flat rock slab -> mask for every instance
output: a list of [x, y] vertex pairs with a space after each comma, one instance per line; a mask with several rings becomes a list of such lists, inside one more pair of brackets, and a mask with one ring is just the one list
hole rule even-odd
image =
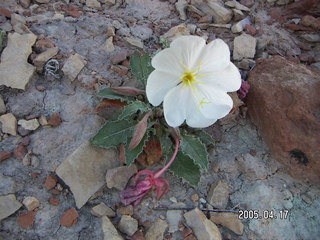
[[10, 194], [5, 196], [0, 196], [0, 221], [4, 219], [12, 214], [18, 210], [22, 205], [19, 201], [17, 201], [15, 196], [14, 194]]
[[0, 71], [0, 85], [4, 85], [8, 87], [20, 89], [25, 90], [25, 88], [35, 71], [35, 67], [27, 62], [28, 58], [32, 51], [32, 47], [35, 42], [37, 38], [33, 33], [28, 34], [8, 33], [8, 42], [7, 46], [3, 51], [1, 56]]
[[76, 53], [75, 54], [70, 56], [65, 63], [62, 69], [62, 70], [67, 77], [68, 77], [70, 81], [72, 81], [76, 78], [83, 68], [87, 63], [87, 61], [80, 55]]
[[113, 168], [119, 165], [120, 163], [117, 151], [111, 148], [107, 149], [98, 148], [93, 146], [87, 141], [86, 141], [68, 157], [64, 162], [60, 164], [56, 170], [57, 175], [69, 186], [74, 196], [76, 202], [76, 206], [80, 208], [86, 203], [89, 198], [105, 184], [105, 175], [108, 169]]
[[104, 240], [123, 240], [123, 239], [108, 217], [107, 216], [103, 216], [102, 219], [102, 229], [104, 236]]
[[193, 229], [195, 236], [196, 234], [197, 239], [206, 240], [221, 240], [222, 238], [217, 226], [206, 217], [203, 212], [197, 208], [195, 209], [190, 211], [184, 214], [184, 216], [189, 227]]

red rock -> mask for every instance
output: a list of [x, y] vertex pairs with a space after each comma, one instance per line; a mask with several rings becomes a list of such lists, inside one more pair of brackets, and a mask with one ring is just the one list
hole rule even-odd
[[14, 157], [18, 159], [22, 160], [23, 158], [27, 153], [27, 151], [26, 146], [21, 143], [20, 143], [16, 149], [14, 151]]
[[13, 12], [7, 9], [0, 8], [0, 15], [2, 15], [9, 18], [12, 16], [10, 15], [14, 13]]
[[113, 64], [115, 65], [121, 63], [119, 62], [124, 62], [122, 61], [126, 60], [127, 56], [128, 56], [128, 52], [125, 50], [118, 52], [114, 54], [110, 57], [110, 59], [112, 63]]
[[193, 233], [192, 229], [190, 228], [185, 227], [182, 232], [182, 236], [185, 240], [185, 238]]
[[183, 239], [186, 240], [197, 240], [197, 238], [192, 234], [191, 234], [185, 238]]
[[310, 64], [314, 63], [315, 61], [314, 55], [313, 57], [310, 53], [302, 53], [299, 57], [300, 61], [309, 63]]
[[251, 25], [246, 25], [246, 29], [247, 33], [253, 36], [255, 36], [257, 32], [257, 30]]
[[320, 9], [319, 0], [302, 0], [298, 1], [288, 5], [287, 6], [284, 13], [286, 15], [294, 15], [292, 16], [300, 15], [304, 15], [308, 14], [311, 15], [315, 15], [319, 14]]
[[33, 172], [32, 174], [31, 172], [31, 177], [35, 179], [36, 178], [39, 176], [39, 173], [37, 173]]
[[55, 187], [57, 183], [57, 177], [53, 175], [49, 175], [46, 179], [45, 181], [45, 185], [48, 190], [49, 190]]
[[288, 171], [293, 177], [305, 179], [314, 182], [320, 182], [320, 140], [319, 136], [320, 128], [320, 114], [319, 110], [320, 102], [319, 94], [320, 90], [320, 72], [317, 70], [311, 70], [304, 65], [291, 62], [281, 57], [275, 57], [270, 59], [260, 59], [255, 68], [249, 75], [249, 81], [251, 85], [251, 89], [248, 95], [247, 102], [249, 113], [253, 121], [257, 126], [274, 157], [283, 163]]
[[61, 124], [62, 120], [59, 114], [57, 113], [53, 113], [50, 117], [50, 119], [48, 121], [48, 125], [55, 126], [59, 126]]
[[302, 25], [303, 25], [307, 27], [311, 27], [315, 29], [316, 30], [320, 30], [320, 17], [316, 18], [312, 16], [308, 15], [307, 15], [302, 18], [302, 23], [301, 21]]
[[145, 238], [143, 232], [139, 231], [137, 231], [133, 236], [132, 234], [131, 239], [134, 240], [145, 240]]
[[19, 215], [17, 219], [19, 225], [23, 228], [27, 228], [32, 226], [35, 220], [35, 213], [34, 211], [30, 211], [24, 214]]
[[53, 189], [52, 188], [51, 193], [55, 195], [60, 195], [61, 193], [61, 191], [57, 189]]
[[285, 24], [284, 27], [290, 30], [297, 31], [310, 31], [314, 30], [310, 27], [308, 27], [298, 24], [288, 23], [290, 24]]
[[79, 215], [75, 208], [71, 208], [67, 210], [66, 210], [63, 215], [60, 219], [60, 223], [62, 226], [69, 227], [73, 226], [76, 223], [79, 216]]
[[74, 18], [79, 18], [81, 15], [83, 13], [79, 11], [77, 6], [73, 4], [69, 4], [67, 5], [63, 5], [62, 10], [67, 14]]
[[56, 206], [59, 205], [60, 201], [59, 198], [56, 198], [52, 197], [48, 199], [48, 202], [52, 205]]
[[12, 152], [11, 152], [4, 150], [2, 151], [0, 151], [0, 162], [11, 157], [13, 155]]
[[128, 68], [124, 66], [120, 65], [114, 65], [110, 67], [111, 70], [117, 73], [121, 76], [125, 76], [128, 72]]

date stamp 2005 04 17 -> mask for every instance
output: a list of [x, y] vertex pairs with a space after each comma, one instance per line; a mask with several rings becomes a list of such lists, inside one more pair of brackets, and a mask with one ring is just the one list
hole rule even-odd
[[287, 219], [289, 215], [289, 211], [285, 209], [283, 210], [262, 210], [264, 211], [256, 210], [244, 210], [240, 209], [238, 212], [239, 219], [280, 219]]

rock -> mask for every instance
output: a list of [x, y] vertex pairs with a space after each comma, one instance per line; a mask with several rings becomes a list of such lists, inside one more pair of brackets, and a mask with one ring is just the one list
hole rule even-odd
[[2, 114], [6, 112], [6, 108], [5, 104], [1, 95], [0, 96], [0, 114]]
[[320, 42], [320, 35], [318, 34], [304, 34], [300, 36], [302, 37], [301, 38], [309, 42]]
[[28, 228], [32, 226], [35, 220], [35, 212], [33, 211], [28, 211], [27, 213], [19, 215], [17, 219], [18, 224], [23, 228]]
[[235, 60], [240, 60], [244, 58], [254, 58], [256, 49], [256, 39], [253, 37], [247, 34], [243, 33], [242, 35], [235, 37], [234, 41], [233, 58]]
[[123, 239], [116, 229], [107, 216], [103, 216], [102, 219], [102, 229], [104, 236], [104, 240], [123, 240]]
[[79, 215], [75, 208], [68, 208], [61, 217], [60, 219], [60, 223], [62, 226], [69, 227], [73, 226], [77, 221], [79, 216]]
[[90, 8], [97, 9], [97, 10], [101, 9], [101, 5], [99, 1], [95, 0], [86, 0], [86, 6]]
[[47, 122], [48, 125], [53, 126], [59, 126], [61, 124], [62, 120], [59, 114], [57, 113], [53, 113], [50, 117], [48, 121]]
[[113, 38], [111, 35], [111, 38], [110, 36], [102, 46], [102, 49], [107, 53], [113, 52], [115, 49], [115, 48], [113, 44]]
[[121, 207], [117, 210], [117, 214], [120, 215], [131, 215], [129, 216], [133, 215], [134, 211], [133, 206], [131, 205], [127, 205], [129, 206], [125, 206]]
[[60, 202], [59, 198], [52, 197], [48, 199], [49, 204], [53, 205], [54, 206], [58, 206]]
[[43, 67], [46, 62], [58, 53], [59, 49], [58, 47], [52, 47], [54, 48], [49, 48], [49, 49], [43, 52], [36, 56], [36, 57], [33, 61], [34, 65], [39, 69], [37, 70], [42, 70]]
[[117, 73], [122, 76], [125, 76], [128, 72], [129, 71], [128, 67], [127, 67], [120, 65], [113, 65], [110, 67], [110, 71], [111, 70]]
[[26, 24], [26, 20], [25, 17], [21, 16], [22, 15], [16, 14], [15, 13], [11, 15], [11, 24], [15, 32], [19, 34], [32, 33], [25, 24]]
[[151, 225], [151, 226], [148, 230], [145, 236], [146, 239], [151, 240], [163, 240], [164, 238], [164, 234], [168, 226], [167, 222], [159, 218]]
[[208, 201], [213, 207], [218, 208], [224, 208], [227, 206], [229, 195], [229, 187], [225, 182], [219, 181], [217, 182], [212, 184], [211, 186], [207, 197]]
[[5, 160], [11, 157], [12, 157], [13, 154], [11, 154], [13, 153], [5, 150], [2, 151], [0, 151], [0, 162]]
[[214, 23], [225, 24], [230, 22], [232, 18], [232, 11], [229, 9], [225, 8], [221, 2], [217, 0], [207, 0], [207, 4], [212, 11], [210, 11], [214, 19]]
[[18, 159], [22, 160], [27, 153], [27, 150], [25, 145], [21, 143], [20, 143], [16, 149], [15, 149], [13, 153], [14, 153], [14, 157]]
[[161, 37], [170, 41], [172, 41], [176, 38], [180, 36], [185, 36], [190, 35], [190, 31], [187, 26], [187, 25], [183, 23], [177, 26], [173, 27], [167, 32], [163, 35]]
[[31, 1], [29, 0], [20, 0], [20, 2], [21, 6], [25, 8], [29, 8], [30, 4]]
[[242, 235], [244, 226], [243, 225], [239, 218], [238, 214], [225, 212], [219, 213], [212, 212], [211, 215], [210, 220], [216, 224], [222, 225], [223, 226], [231, 230], [238, 235]]
[[140, 39], [130, 38], [129, 37], [125, 39], [130, 45], [143, 49], [144, 45], [142, 41]]
[[116, 167], [119, 163], [118, 155], [116, 151], [112, 148], [108, 149], [104, 149], [92, 146], [89, 142], [84, 142], [83, 144], [70, 155], [69, 155], [65, 161], [60, 164], [56, 170], [57, 175], [69, 186], [74, 196], [76, 202], [76, 206], [80, 208], [86, 203], [89, 198], [105, 184], [105, 174], [108, 169]]
[[146, 26], [142, 25], [140, 25], [136, 26], [130, 27], [130, 29], [133, 35], [138, 38], [144, 41], [145, 40], [146, 40], [152, 37], [153, 32], [152, 29]]
[[186, 20], [187, 18], [186, 11], [186, 7], [187, 9], [188, 4], [186, 0], [177, 0], [179, 1], [175, 3], [175, 6], [180, 16], [181, 21], [182, 20]]
[[242, 157], [236, 157], [238, 165], [239, 163], [239, 168], [241, 172], [243, 172], [246, 179], [252, 181], [256, 180], [260, 180], [266, 178], [269, 173], [270, 175], [271, 169], [267, 168], [265, 164], [263, 162], [259, 161], [259, 157], [255, 156], [250, 155], [252, 154], [247, 153]]
[[118, 225], [120, 231], [128, 235], [128, 236], [132, 236], [138, 229], [138, 221], [130, 216], [128, 215], [122, 215], [121, 219]]
[[100, 0], [100, 2], [108, 5], [112, 5], [116, 4], [116, 0]]
[[246, 26], [247, 25], [251, 23], [249, 17], [247, 17], [236, 23], [232, 26], [231, 31], [234, 33], [238, 33], [243, 31], [243, 30]]
[[48, 125], [48, 122], [45, 116], [44, 115], [40, 116], [40, 118], [38, 120], [41, 126], [45, 126]]
[[8, 113], [0, 116], [0, 121], [2, 124], [2, 131], [3, 133], [7, 133], [16, 136], [17, 134], [17, 121], [15, 117], [12, 113]]
[[278, 0], [277, 3], [277, 5], [287, 5], [292, 2], [294, 1], [292, 0]]
[[98, 217], [106, 216], [109, 217], [115, 217], [116, 215], [114, 211], [103, 203], [101, 203], [95, 206], [91, 209], [91, 214]]
[[121, 166], [113, 169], [108, 170], [106, 175], [106, 179], [107, 187], [109, 188], [113, 188], [113, 187], [119, 190], [124, 190], [130, 178], [136, 173], [137, 173], [137, 168], [135, 164], [133, 164], [129, 167], [125, 166]]
[[30, 166], [31, 164], [31, 158], [29, 154], [27, 154], [23, 157], [22, 162], [22, 164], [25, 166]]
[[23, 205], [18, 201], [17, 201], [15, 196], [14, 194], [10, 194], [5, 196], [0, 196], [0, 221], [6, 218], [17, 211]]
[[122, 50], [114, 54], [110, 57], [110, 61], [115, 65], [127, 59], [128, 53], [128, 51], [124, 50]]
[[244, 11], [248, 11], [249, 13], [250, 9], [249, 8], [241, 4], [235, 0], [231, 1], [229, 1], [225, 2], [225, 5], [232, 8], [236, 8], [238, 10]]
[[221, 234], [220, 233], [216, 225], [205, 216], [203, 212], [202, 212], [197, 208], [194, 209], [184, 214], [184, 216], [188, 225], [193, 231], [197, 239], [206, 240], [222, 240]]
[[250, 59], [243, 59], [238, 63], [236, 64], [238, 68], [246, 70], [248, 70], [254, 67], [256, 63], [254, 60]]
[[171, 233], [177, 232], [179, 229], [180, 228], [179, 225], [182, 219], [182, 217], [183, 211], [179, 210], [168, 210], [166, 214], [166, 218], [169, 224], [169, 228], [168, 232]]
[[240, 3], [245, 6], [249, 8], [253, 6], [255, 2], [255, 0], [240, 0]]
[[131, 239], [134, 240], [146, 240], [144, 236], [144, 233], [142, 231], [137, 231], [133, 236], [132, 234]]
[[39, 207], [40, 205], [40, 204], [39, 200], [34, 197], [30, 196], [29, 196], [25, 198], [24, 197], [23, 203], [22, 201], [23, 205], [30, 211], [33, 211], [34, 209]]
[[81, 71], [83, 68], [87, 63], [87, 61], [80, 55], [76, 53], [75, 53], [68, 58], [63, 67], [62, 70], [67, 77], [68, 77], [70, 81], [73, 81]]
[[233, 9], [233, 13], [234, 17], [233, 17], [235, 21], [237, 21], [241, 20], [245, 18], [245, 14], [240, 10], [236, 9]]
[[319, 17], [317, 18], [314, 17], [309, 15], [307, 15], [302, 18], [301, 24], [307, 27], [311, 27], [315, 29], [316, 30], [320, 30], [320, 19]]
[[34, 0], [38, 3], [49, 3], [51, 1], [49, 0]]
[[36, 68], [27, 62], [29, 56], [32, 51], [31, 47], [36, 42], [36, 36], [33, 34], [28, 34], [8, 33], [8, 42], [7, 46], [3, 51], [1, 56], [0, 71], [0, 85], [5, 85], [9, 87], [25, 90], [25, 87], [31, 78]]
[[57, 177], [53, 175], [49, 175], [46, 179], [45, 182], [45, 186], [47, 189], [48, 190], [52, 189], [53, 188], [57, 185]]
[[18, 121], [18, 125], [21, 125], [24, 129], [29, 130], [36, 130], [40, 125], [37, 119], [34, 119], [30, 120], [20, 120]]
[[274, 57], [270, 59], [261, 59], [252, 72], [250, 72], [248, 80], [251, 86], [247, 99], [249, 113], [265, 141], [269, 147], [273, 156], [278, 160], [285, 164], [286, 168], [292, 176], [317, 182], [320, 182], [320, 170], [319, 151], [320, 140], [318, 134], [320, 130], [320, 126], [319, 115], [315, 111], [319, 105], [320, 77], [319, 71], [314, 71], [301, 64], [294, 63], [286, 60], [280, 57]]
[[320, 70], [320, 62], [317, 62], [310, 65], [310, 66], [316, 69]]
[[246, 25], [245, 30], [246, 28], [247, 33], [251, 35], [252, 36], [256, 35], [257, 31], [251, 24], [247, 24], [249, 25]]

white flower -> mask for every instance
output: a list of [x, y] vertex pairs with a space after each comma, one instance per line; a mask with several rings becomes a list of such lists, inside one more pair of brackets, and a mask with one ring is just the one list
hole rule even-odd
[[233, 102], [231, 98], [226, 92], [232, 92], [238, 90], [241, 85], [241, 76], [234, 64], [230, 62], [230, 52], [226, 43], [222, 39], [217, 39], [206, 45], [204, 38], [193, 36], [183, 36], [176, 39], [171, 43], [170, 47], [161, 51], [154, 56], [151, 63], [155, 70], [149, 75], [146, 88], [147, 98], [152, 105], [157, 106], [163, 101], [164, 114], [167, 124], [173, 127], [177, 127], [185, 121], [190, 127], [199, 128], [207, 127], [228, 114], [232, 108]]

